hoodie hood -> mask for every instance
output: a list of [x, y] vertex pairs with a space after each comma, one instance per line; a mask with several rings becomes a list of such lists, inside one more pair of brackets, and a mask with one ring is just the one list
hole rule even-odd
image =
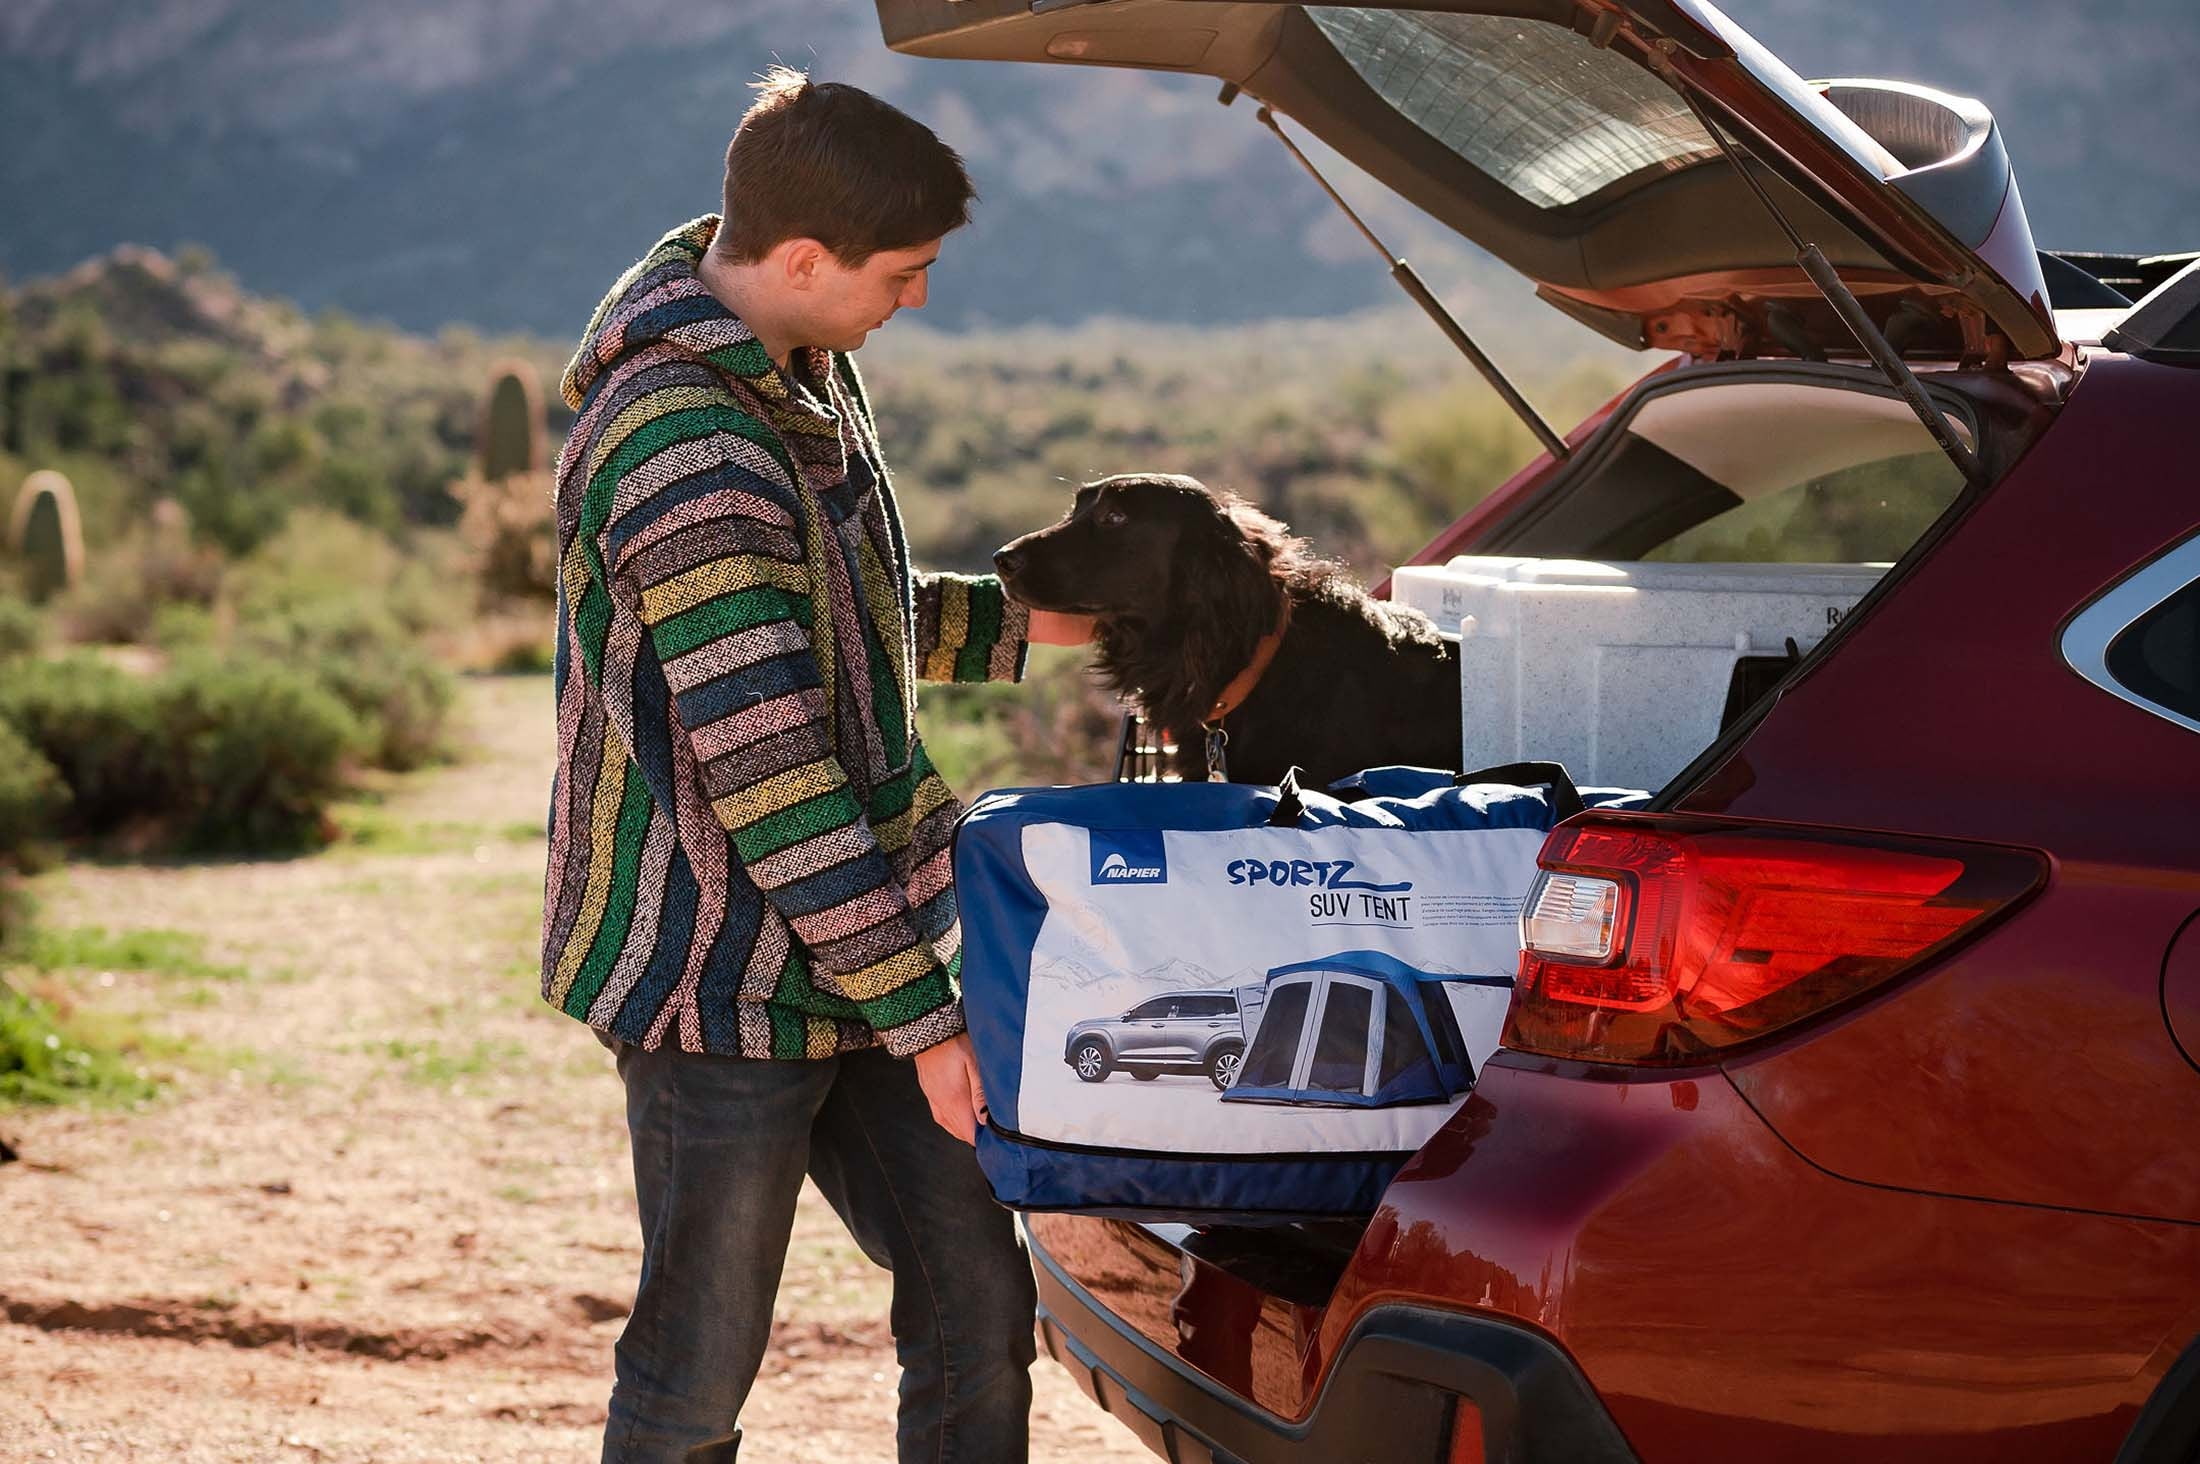
[[[712, 294], [695, 271], [720, 226], [720, 215], [709, 213], [667, 233], [615, 283], [598, 307], [561, 379], [561, 393], [569, 408], [581, 412], [591, 389], [620, 358], [652, 346], [667, 346], [677, 353], [701, 360], [777, 402], [789, 399], [786, 382], [751, 329]], [[830, 351], [806, 347], [796, 353], [803, 375], [820, 380], [830, 368]]]
[[[696, 268], [718, 230], [721, 216], [711, 213], [669, 231], [617, 281], [598, 307], [560, 381], [561, 396], [580, 417], [570, 439], [581, 443], [594, 435], [588, 408], [591, 394], [621, 362], [648, 352], [653, 363], [691, 361], [707, 365], [723, 377], [735, 398], [773, 426], [804, 460], [821, 453], [838, 459], [838, 431], [832, 412], [817, 399], [795, 393], [752, 330], [709, 291]], [[833, 368], [832, 353], [820, 348], [801, 348], [791, 364], [809, 381], [824, 382]]]

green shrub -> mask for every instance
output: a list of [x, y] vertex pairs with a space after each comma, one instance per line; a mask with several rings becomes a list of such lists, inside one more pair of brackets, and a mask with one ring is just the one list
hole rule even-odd
[[236, 615], [235, 647], [245, 653], [273, 657], [312, 675], [347, 707], [363, 728], [362, 756], [375, 766], [407, 771], [434, 759], [441, 750], [455, 683], [421, 644], [425, 629], [460, 622], [470, 613], [470, 594], [442, 582], [431, 554], [415, 545], [402, 549], [378, 533], [319, 510], [296, 513], [289, 524], [228, 577], [229, 601]]
[[368, 528], [317, 508], [295, 513], [288, 525], [246, 560], [234, 566], [226, 583], [227, 598], [243, 623], [337, 600], [372, 607], [388, 614], [412, 636], [445, 629], [472, 614], [474, 588], [463, 580], [464, 554], [453, 533], [413, 532], [400, 544]]
[[344, 762], [362, 742], [358, 721], [313, 676], [263, 657], [221, 658], [204, 651], [188, 654], [158, 678], [137, 677], [89, 655], [27, 664], [0, 689], [0, 721], [56, 770], [69, 795], [68, 813], [55, 824], [62, 831], [95, 838], [125, 832], [181, 850], [286, 852], [310, 846], [326, 837], [326, 806], [341, 789]]
[[179, 662], [156, 686], [160, 726], [173, 744], [176, 767], [175, 831], [180, 847], [194, 851], [285, 852], [324, 843], [330, 832], [326, 808], [342, 789], [344, 760], [361, 740], [360, 726], [340, 701], [309, 675], [272, 660], [199, 655]]
[[20, 598], [0, 593], [0, 663], [31, 655], [39, 649], [44, 637], [43, 619], [38, 610]]
[[103, 835], [137, 819], [160, 817], [176, 803], [175, 764], [154, 684], [90, 655], [77, 655], [12, 667], [0, 689], [0, 723], [7, 723], [58, 772], [69, 792], [72, 807], [66, 827], [76, 833]]
[[214, 647], [220, 642], [220, 626], [213, 612], [200, 604], [171, 603], [157, 607], [150, 619], [149, 638], [154, 646], [171, 654]]
[[172, 499], [157, 500], [145, 520], [133, 522], [112, 542], [104, 545], [80, 584], [58, 603], [56, 615], [66, 640], [94, 644], [157, 644], [156, 624], [164, 611], [176, 605], [210, 611], [220, 594], [224, 567], [219, 551], [192, 538], [187, 512]]
[[236, 640], [241, 649], [275, 658], [308, 673], [347, 708], [363, 732], [362, 755], [375, 766], [402, 771], [422, 766], [439, 754], [455, 689], [451, 676], [419, 648], [414, 639], [392, 615], [357, 600], [332, 600], [299, 605], [241, 626]]
[[491, 669], [500, 674], [546, 674], [555, 669], [555, 647], [549, 635], [513, 639], [499, 651], [492, 662]]
[[69, 802], [68, 790], [52, 763], [10, 726], [0, 722], [0, 879], [4, 879], [6, 866], [27, 863], [40, 845], [58, 834], [61, 817]]
[[[11, 943], [19, 939], [30, 927], [33, 910], [33, 902], [19, 881], [0, 871], [0, 952], [4, 952]], [[0, 987], [5, 985], [4, 980], [0, 980]]]
[[72, 1101], [123, 1103], [141, 1101], [153, 1095], [153, 1085], [112, 1051], [77, 1036], [62, 1022], [50, 1005], [18, 992], [0, 980], [0, 1104], [55, 1104]]

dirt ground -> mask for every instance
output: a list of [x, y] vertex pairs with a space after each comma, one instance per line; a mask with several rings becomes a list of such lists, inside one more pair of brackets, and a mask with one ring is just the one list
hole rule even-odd
[[[169, 930], [203, 938], [202, 959], [165, 971], [71, 969], [45, 975], [89, 1012], [142, 1027], [164, 1094], [144, 1110], [0, 1110], [0, 1133], [22, 1156], [0, 1168], [0, 1460], [564, 1461], [594, 1459], [616, 1340], [639, 1261], [619, 1089], [607, 1056], [580, 1026], [540, 1005], [534, 969], [550, 752], [546, 678], [470, 681], [464, 697], [465, 761], [398, 781], [344, 815], [353, 838], [312, 859], [171, 867], [71, 865], [35, 883], [41, 930]], [[894, 1362], [885, 1320], [888, 1284], [808, 1191], [779, 1300], [775, 1341], [746, 1416], [745, 1457], [797, 1464], [891, 1459]], [[1034, 1459], [1127, 1464], [1152, 1457], [1043, 1359], [1035, 1366]]]

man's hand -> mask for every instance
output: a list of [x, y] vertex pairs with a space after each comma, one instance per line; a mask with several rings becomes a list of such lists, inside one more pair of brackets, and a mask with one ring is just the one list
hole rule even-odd
[[946, 1131], [967, 1144], [974, 1144], [978, 1125], [990, 1117], [968, 1034], [959, 1034], [943, 1043], [918, 1053], [912, 1059], [935, 1121]]
[[1030, 643], [1071, 646], [1085, 644], [1092, 640], [1096, 626], [1095, 616], [1047, 610], [1033, 609], [1030, 615], [1027, 639]]

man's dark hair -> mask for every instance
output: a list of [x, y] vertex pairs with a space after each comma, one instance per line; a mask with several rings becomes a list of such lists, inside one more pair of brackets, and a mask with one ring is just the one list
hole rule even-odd
[[924, 125], [889, 104], [851, 85], [815, 82], [792, 68], [774, 67], [755, 85], [758, 95], [738, 126], [728, 147], [724, 188], [724, 220], [713, 248], [736, 263], [754, 263], [786, 239], [811, 238], [826, 246], [843, 265], [858, 266], [880, 251], [909, 248], [940, 238], [966, 222], [975, 191], [960, 157]]

